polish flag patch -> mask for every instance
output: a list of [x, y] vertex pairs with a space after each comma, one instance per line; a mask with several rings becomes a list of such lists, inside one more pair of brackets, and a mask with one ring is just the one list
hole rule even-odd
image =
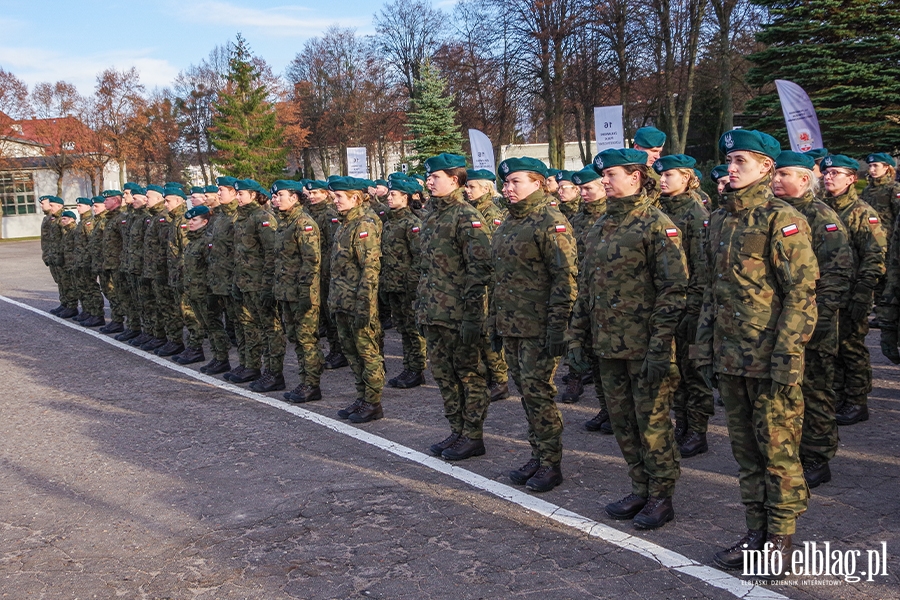
[[313, 230], [313, 227], [309, 225], [305, 225], [307, 226], [304, 226], [304, 231], [308, 232]]
[[337, 218], [332, 218], [331, 221], [333, 223], [338, 223], [339, 221], [339, 219]]
[[782, 228], [782, 232], [785, 237], [788, 237], [793, 235], [799, 233], [799, 228], [795, 223], [790, 225]]
[[264, 227], [269, 227], [270, 225], [269, 221], [265, 221], [260, 224]]
[[551, 201], [550, 204], [552, 206], [556, 206], [558, 205], [556, 201]]
[[359, 233], [359, 238], [362, 239], [367, 238], [368, 236], [368, 232], [364, 231]]
[[473, 228], [480, 228], [482, 227], [482, 223], [479, 221], [472, 221], [471, 224]]
[[213, 245], [211, 242], [209, 245], [208, 243], [208, 248], [212, 248], [213, 246]]
[[163, 223], [167, 220], [165, 218], [161, 218], [160, 217], [159, 222]]
[[665, 233], [667, 237], [677, 237], [678, 235], [678, 229], [676, 228], [665, 228]]
[[879, 223], [879, 221], [878, 217], [872, 216], [868, 217], [869, 224], [875, 224]]
[[556, 226], [555, 224], [555, 230], [557, 233], [566, 232], [567, 229], [565, 225], [561, 224], [557, 224]]
[[833, 232], [838, 231], [838, 227], [835, 223], [830, 223], [825, 226], [825, 230], [828, 232]]
[[493, 222], [495, 226], [497, 226], [501, 225], [502, 221], [499, 219], [494, 219]]
[[180, 227], [181, 229], [185, 229], [189, 226], [186, 224], [181, 224]]
[[417, 226], [415, 226], [411, 228], [411, 231], [414, 233], [418, 233], [420, 230], [421, 229]]
[[703, 223], [703, 227], [706, 228], [709, 226], [709, 222], [708, 220], [704, 220]]
[[121, 223], [122, 224], [126, 224], [126, 220], [122, 220]]

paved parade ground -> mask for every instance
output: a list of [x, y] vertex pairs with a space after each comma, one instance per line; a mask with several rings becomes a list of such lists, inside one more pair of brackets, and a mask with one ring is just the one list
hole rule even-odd
[[[606, 517], [602, 507], [631, 491], [625, 466], [613, 437], [585, 431], [580, 425], [598, 411], [592, 386], [575, 405], [560, 405], [565, 419], [563, 485], [541, 496], [512, 485], [505, 473], [529, 460], [524, 412], [517, 397], [491, 404], [485, 427], [486, 456], [451, 464], [429, 456], [426, 448], [449, 434], [439, 394], [429, 374], [426, 386], [410, 390], [384, 389], [384, 419], [356, 427], [336, 418], [336, 412], [356, 398], [349, 368], [324, 372], [322, 401], [300, 406], [281, 402], [281, 392], [263, 396], [197, 372], [202, 362], [185, 368], [46, 313], [58, 304], [52, 279], [42, 263], [38, 240], [0, 244], [0, 598], [171, 598], [175, 599], [304, 598], [604, 598], [627, 599], [710, 598], [898, 598], [900, 563], [900, 367], [889, 364], [878, 351], [877, 331], [869, 337], [876, 386], [870, 397], [870, 421], [841, 429], [840, 450], [831, 464], [833, 480], [813, 491], [808, 512], [800, 518], [794, 547], [828, 542], [846, 558], [859, 549], [855, 572], [867, 571], [867, 551], [887, 548], [887, 575], [852, 583], [838, 577], [804, 577], [760, 588], [711, 567], [713, 551], [733, 544], [746, 530], [738, 493], [737, 466], [731, 454], [721, 407], [710, 423], [710, 452], [684, 461], [675, 493], [675, 520], [658, 531], [641, 532]], [[390, 329], [385, 346], [388, 378], [401, 371], [399, 334]], [[285, 372], [288, 390], [297, 385], [296, 360], [289, 347]]]

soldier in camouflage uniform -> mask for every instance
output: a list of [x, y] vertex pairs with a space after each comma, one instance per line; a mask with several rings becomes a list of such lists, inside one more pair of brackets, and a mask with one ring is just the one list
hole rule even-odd
[[[149, 267], [150, 257], [145, 257], [144, 242], [147, 230], [151, 221], [148, 205], [148, 188], [137, 190], [131, 190], [132, 202], [130, 206], [130, 214], [124, 226], [128, 230], [124, 237], [127, 241], [123, 266], [131, 274], [130, 301], [128, 312], [128, 320], [133, 321], [132, 312], [137, 311], [141, 325], [141, 334], [128, 343], [141, 348], [148, 344], [158, 348], [166, 341], [157, 337], [158, 329], [153, 290], [153, 280], [144, 276], [145, 266]], [[161, 187], [155, 185], [157, 193], [161, 195]]]
[[[482, 216], [482, 228], [490, 239], [497, 227], [501, 224], [508, 214], [506, 210], [498, 207], [493, 200], [495, 192], [494, 183], [496, 179], [495, 175], [489, 170], [468, 170], [465, 191], [468, 200]], [[491, 343], [492, 331], [485, 331], [483, 342], [482, 359], [487, 367], [488, 387], [491, 402], [508, 398], [510, 394], [508, 382], [508, 367], [502, 349], [498, 352], [494, 351]], [[489, 287], [487, 292], [489, 307], [493, 288]]]
[[[93, 277], [98, 283], [101, 293], [101, 308], [104, 295], [110, 304], [111, 315], [113, 314], [114, 296], [114, 290], [112, 286], [112, 282], [105, 277], [103, 243], [104, 233], [107, 222], [107, 212], [105, 204], [105, 199], [101, 196], [96, 196], [92, 199], [92, 210], [94, 217], [94, 226], [88, 241], [88, 252], [91, 256], [90, 269]], [[122, 332], [125, 328], [120, 321], [111, 320], [108, 324], [102, 326], [98, 331], [105, 334]]]
[[568, 221], [557, 208], [552, 206], [543, 188], [547, 174], [546, 166], [539, 160], [525, 157], [504, 160], [499, 168], [504, 177], [504, 193], [510, 202], [508, 217], [494, 233], [491, 252], [494, 275], [492, 314], [495, 344], [501, 340], [512, 377], [522, 394], [522, 403], [528, 423], [528, 438], [531, 448], [531, 458], [525, 465], [508, 473], [512, 481], [536, 492], [550, 491], [564, 480], [561, 469], [563, 420], [554, 400], [557, 391], [553, 381], [560, 358], [566, 351], [565, 333], [576, 295], [577, 246]]
[[838, 328], [840, 345], [835, 366], [834, 388], [837, 402], [836, 418], [838, 425], [847, 426], [868, 419], [867, 396], [872, 389], [872, 373], [869, 352], [864, 340], [869, 330], [868, 316], [873, 306], [874, 292], [885, 272], [886, 235], [877, 211], [859, 198], [854, 186], [857, 176], [858, 163], [852, 158], [842, 155], [827, 155], [821, 163], [826, 191], [825, 202], [837, 212], [847, 229], [854, 258], [855, 276], [852, 282], [846, 310], [840, 311]]
[[93, 202], [92, 198], [81, 197], [76, 199], [76, 208], [80, 217], [75, 230], [75, 259], [73, 279], [84, 312], [74, 319], [85, 327], [96, 327], [105, 325], [105, 320], [103, 306], [103, 297], [97, 279], [92, 270], [92, 256], [89, 248], [89, 244], [94, 228], [95, 221], [92, 208]]
[[353, 372], [356, 386], [357, 398], [352, 404], [338, 412], [339, 417], [355, 423], [364, 423], [384, 417], [381, 399], [384, 383], [384, 360], [378, 344], [382, 335], [377, 312], [378, 288], [381, 254], [380, 247], [381, 221], [364, 206], [366, 184], [362, 179], [335, 177], [329, 180], [328, 189], [334, 194], [334, 204], [340, 216], [340, 225], [335, 233], [331, 250], [331, 277], [327, 304], [339, 334], [341, 346]]
[[60, 305], [50, 311], [53, 314], [62, 318], [70, 318], [78, 314], [76, 301], [76, 306], [71, 306], [72, 299], [66, 295], [67, 290], [63, 281], [62, 267], [64, 262], [62, 243], [62, 233], [59, 225], [64, 206], [64, 202], [60, 197], [47, 195], [40, 198], [41, 207], [45, 214], [41, 226], [41, 240], [42, 260], [49, 269], [52, 277], [58, 288]]
[[336, 327], [327, 308], [330, 279], [330, 261], [332, 242], [334, 234], [340, 223], [339, 216], [331, 201], [326, 182], [317, 180], [310, 180], [305, 183], [306, 193], [308, 201], [307, 209], [319, 228], [320, 250], [320, 331], [324, 331], [329, 344], [329, 353], [324, 358], [324, 369], [335, 369], [345, 367], [349, 365], [341, 350], [340, 343]]
[[140, 335], [140, 324], [129, 322], [126, 329], [125, 323], [127, 298], [123, 299], [128, 293], [126, 274], [122, 272], [121, 267], [125, 252], [122, 235], [122, 222], [125, 218], [125, 210], [122, 205], [123, 200], [122, 193], [117, 194], [107, 197], [101, 195], [99, 199], [106, 209], [101, 244], [102, 259], [100, 281], [110, 304], [110, 323], [99, 330], [103, 333], [116, 334], [115, 339], [126, 342]]
[[243, 327], [246, 349], [243, 363], [224, 377], [234, 383], [244, 383], [253, 382], [261, 378], [262, 355], [266, 350], [265, 383], [268, 391], [283, 390], [285, 385], [282, 373], [285, 347], [283, 331], [278, 317], [273, 289], [275, 258], [277, 242], [277, 224], [273, 215], [264, 205], [268, 198], [268, 192], [252, 179], [234, 181], [239, 204], [234, 225], [234, 275], [233, 296], [242, 303], [237, 317]]
[[379, 287], [379, 294], [389, 306], [393, 324], [401, 335], [403, 351], [403, 371], [388, 382], [389, 386], [404, 389], [418, 387], [424, 383], [425, 355], [425, 341], [416, 327], [414, 304], [419, 275], [421, 221], [409, 210], [409, 201], [417, 186], [408, 180], [395, 179], [388, 182], [389, 192], [387, 198], [390, 211], [384, 226], [381, 245], [382, 259]]
[[634, 149], [644, 151], [647, 155], [647, 166], [649, 175], [655, 183], [655, 189], [648, 188], [647, 194], [654, 206], [659, 207], [659, 176], [652, 167], [656, 160], [660, 157], [667, 138], [665, 133], [654, 127], [649, 126], [640, 128], [635, 133], [632, 145]]
[[[202, 344], [205, 334], [184, 293], [183, 272], [183, 252], [187, 242], [188, 225], [184, 215], [187, 208], [185, 204], [186, 196], [181, 188], [167, 188], [165, 202], [168, 220], [166, 235], [168, 284], [171, 290], [173, 303], [167, 308], [166, 312], [170, 325], [167, 326], [167, 344], [156, 352], [160, 356], [172, 356], [175, 362], [186, 365], [205, 360], [202, 348]], [[183, 328], [188, 329], [188, 343], [186, 349], [183, 341]]]
[[[566, 380], [566, 388], [561, 397], [563, 403], [576, 403], [584, 391], [585, 384], [589, 381], [593, 381], [600, 408], [597, 414], [583, 424], [585, 429], [611, 435], [613, 433], [599, 371], [599, 359], [593, 351], [591, 331], [585, 331], [580, 346], [581, 357], [577, 356], [577, 352], [568, 356], [566, 361], [569, 366], [569, 373]], [[601, 181], [600, 174], [591, 167], [572, 174], [571, 181], [579, 186], [579, 191], [582, 202], [580, 211], [570, 219], [577, 245], [579, 270], [585, 259], [586, 240], [589, 232], [598, 219], [606, 212], [607, 202], [606, 193]]]
[[[69, 303], [76, 312], [70, 318], [78, 317], [78, 292], [76, 280], [76, 221], [77, 217], [76, 213], [70, 210], [66, 210], [61, 213], [59, 224], [61, 235], [60, 241], [61, 255], [60, 271], [61, 275], [61, 285], [65, 297], [70, 299]], [[60, 317], [67, 313], [60, 313]]]
[[677, 362], [680, 373], [680, 382], [674, 394], [674, 410], [676, 417], [676, 439], [682, 459], [706, 452], [709, 446], [706, 437], [709, 418], [714, 414], [714, 407], [712, 391], [689, 357], [689, 348], [695, 341], [699, 315], [704, 293], [709, 281], [708, 268], [702, 246], [709, 221], [709, 213], [694, 193], [700, 186], [693, 169], [696, 162], [692, 157], [681, 154], [663, 156], [654, 163], [653, 168], [660, 176], [660, 202], [662, 210], [680, 230], [683, 249], [688, 267], [689, 279], [687, 290], [685, 313], [676, 330], [676, 348]]
[[579, 186], [573, 183], [572, 178], [574, 171], [562, 170], [557, 173], [554, 178], [557, 183], [558, 188], [556, 193], [559, 200], [558, 208], [571, 223], [572, 218], [580, 211], [582, 200], [580, 194]]
[[444, 153], [426, 160], [425, 165], [433, 209], [423, 224], [421, 234], [421, 274], [418, 285], [416, 311], [417, 324], [425, 337], [433, 374], [442, 396], [445, 416], [449, 421], [451, 434], [442, 441], [430, 446], [430, 453], [452, 460], [460, 460], [484, 454], [483, 425], [489, 402], [486, 381], [486, 369], [481, 357], [486, 315], [486, 287], [490, 280], [490, 242], [484, 230], [481, 214], [465, 200], [463, 186], [466, 182], [465, 160], [462, 156]]
[[836, 454], [838, 443], [838, 431], [835, 417], [834, 362], [838, 349], [838, 314], [850, 290], [850, 283], [854, 276], [852, 254], [846, 229], [837, 214], [824, 203], [815, 199], [815, 188], [819, 183], [812, 170], [815, 163], [811, 156], [791, 152], [783, 152], [777, 157], [773, 188], [774, 195], [790, 204], [804, 216], [809, 224], [820, 274], [816, 287], [816, 298], [818, 317], [813, 335], [805, 349], [804, 359], [805, 365], [802, 385], [804, 409], [800, 455], [808, 488], [814, 488], [831, 480], [829, 462]]
[[[277, 232], [275, 256], [273, 293], [279, 306], [288, 339], [294, 343], [299, 367], [300, 383], [295, 389], [284, 394], [285, 399], [299, 403], [321, 400], [320, 380], [323, 369], [323, 355], [318, 343], [318, 336], [320, 301], [320, 271], [321, 257], [320, 232], [317, 224], [301, 205], [300, 201], [303, 185], [301, 181], [279, 180], [273, 184], [272, 191], [282, 215]], [[264, 379], [254, 382], [260, 392], [270, 391], [263, 387]]]
[[779, 142], [765, 133], [744, 129], [726, 132], [720, 140], [720, 149], [728, 158], [730, 182], [723, 196], [723, 206], [711, 215], [705, 245], [712, 276], [704, 297], [695, 345], [689, 352], [713, 388], [717, 386], [725, 404], [732, 450], [739, 467], [739, 481], [748, 532], [736, 545], [715, 554], [715, 562], [723, 568], [741, 568], [745, 550], [760, 550], [769, 541], [784, 561], [789, 561], [797, 517], [807, 509], [808, 494], [799, 453], [803, 415], [802, 379], [805, 345], [812, 335], [817, 318], [815, 287], [819, 272], [806, 219], [787, 203], [773, 197], [769, 184], [775, 159], [780, 153]]
[[[872, 153], [867, 156], [866, 160], [868, 167], [867, 185], [860, 195], [860, 199], [867, 203], [877, 211], [887, 238], [886, 256], [890, 256], [891, 250], [891, 234], [900, 213], [900, 182], [896, 182], [896, 161], [888, 153]], [[876, 303], [883, 297], [885, 286], [885, 280], [882, 276], [875, 290], [875, 299]], [[877, 319], [870, 324], [877, 327], [878, 323]]]
[[[142, 252], [142, 272], [141, 301], [142, 313], [150, 316], [150, 322], [152, 339], [139, 347], [143, 350], [154, 353], [167, 345], [169, 335], [174, 336], [174, 326], [170, 317], [170, 312], [175, 303], [174, 292], [169, 286], [167, 257], [168, 249], [167, 244], [169, 221], [164, 201], [166, 188], [155, 185], [148, 185], [146, 189], [147, 200]], [[182, 324], [178, 324], [178, 331], [180, 336]], [[135, 197], [135, 204], [140, 201]]]
[[671, 499], [680, 473], [679, 456], [669, 413], [678, 370], [674, 367], [674, 334], [683, 314], [688, 277], [680, 233], [668, 217], [652, 205], [646, 191], [653, 188], [653, 180], [649, 178], [645, 152], [632, 149], [604, 150], [594, 158], [593, 168], [600, 173], [607, 196], [607, 209], [588, 233], [578, 295], [569, 333], [570, 351], [576, 353], [586, 335], [592, 336], [593, 351], [599, 360], [601, 381], [614, 433], [629, 470], [633, 492], [621, 500], [607, 505], [605, 511], [614, 519], [632, 519], [636, 528], [650, 529], [659, 527], [675, 517]]

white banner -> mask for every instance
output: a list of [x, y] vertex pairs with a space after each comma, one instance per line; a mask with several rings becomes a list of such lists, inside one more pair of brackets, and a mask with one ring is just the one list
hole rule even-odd
[[486, 169], [496, 174], [495, 160], [493, 147], [491, 142], [485, 134], [479, 130], [473, 129], [468, 130], [469, 135], [472, 155], [473, 167], [474, 170]]
[[622, 105], [614, 105], [616, 106], [594, 107], [595, 134], [598, 153], [607, 149], [616, 149], [625, 147], [625, 141], [623, 121], [623, 109]]
[[368, 179], [367, 152], [365, 147], [347, 147], [348, 175], [352, 177]]
[[815, 148], [820, 148], [824, 146], [816, 113], [812, 103], [804, 90], [795, 83], [785, 80], [775, 80], [776, 85], [780, 100], [792, 151], [797, 152], [805, 152]]

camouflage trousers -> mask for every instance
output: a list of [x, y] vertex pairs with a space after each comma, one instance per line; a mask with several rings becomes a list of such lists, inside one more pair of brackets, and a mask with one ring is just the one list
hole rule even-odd
[[481, 357], [486, 367], [488, 384], [507, 384], [509, 379], [508, 370], [508, 366], [503, 349], [498, 352], [494, 351], [491, 346], [490, 336], [486, 335], [482, 338]]
[[837, 423], [835, 419], [836, 397], [832, 386], [834, 377], [834, 356], [807, 348], [805, 352], [805, 364], [802, 388], [804, 407], [800, 452], [801, 462], [828, 462], [835, 456], [839, 440]]
[[133, 304], [140, 312], [140, 321], [144, 332], [155, 337], [164, 337], [164, 332], [159, 323], [158, 311], [156, 309], [156, 303], [153, 291], [153, 280], [148, 278], [138, 277], [137, 282], [132, 289], [132, 298]]
[[168, 285], [168, 281], [163, 279], [153, 279], [152, 285], [157, 323], [156, 329], [161, 335], [153, 334], [157, 337], [164, 337], [168, 342], [183, 343], [183, 337], [184, 321], [181, 308], [181, 295], [177, 293], [175, 289]]
[[72, 269], [61, 266], [53, 266], [51, 269], [51, 274], [55, 273], [53, 277], [58, 286], [60, 302], [64, 307], [77, 309], [79, 300], [77, 287]]
[[345, 312], [332, 313], [332, 319], [336, 325], [342, 349], [354, 375], [357, 398], [363, 399], [372, 404], [380, 404], [385, 380], [384, 360], [379, 348], [379, 339], [381, 335], [381, 328], [377, 318], [370, 319], [369, 325], [361, 330], [354, 327], [355, 316]]
[[459, 330], [436, 325], [424, 325], [423, 330], [431, 363], [431, 371], [441, 393], [444, 407], [444, 414], [450, 425], [451, 431], [475, 439], [483, 439], [483, 426], [489, 404], [485, 367], [480, 358], [477, 344], [466, 345], [461, 342]]
[[341, 347], [336, 325], [333, 316], [325, 307], [327, 307], [328, 294], [330, 283], [330, 279], [324, 271], [321, 275], [320, 302], [320, 306], [323, 307], [320, 311], [320, 320], [319, 327], [325, 330], [330, 353], [341, 353]]
[[673, 406], [677, 422], [686, 424], [687, 430], [706, 434], [709, 419], [714, 413], [714, 400], [712, 390], [708, 387], [695, 364], [689, 357], [689, 346], [696, 342], [697, 316], [693, 315], [686, 315], [687, 322], [684, 331], [676, 332], [676, 354], [680, 375], [680, 380], [674, 392]]
[[504, 337], [504, 351], [510, 375], [522, 394], [522, 403], [528, 423], [528, 438], [532, 451], [532, 458], [538, 459], [541, 465], [554, 466], [560, 465], [562, 456], [562, 444], [563, 422], [561, 414], [554, 400], [557, 390], [553, 380], [560, 361], [559, 357], [552, 357], [547, 354], [545, 340], [541, 338], [524, 338]]
[[413, 307], [414, 295], [404, 292], [383, 292], [387, 303], [390, 307], [390, 313], [394, 327], [400, 333], [402, 340], [404, 369], [417, 373], [424, 372], [426, 365], [426, 345], [425, 340], [420, 334], [416, 325], [415, 311]]
[[191, 348], [198, 348], [202, 346], [203, 341], [206, 337], [206, 331], [193, 309], [189, 300], [183, 292], [180, 296], [180, 311], [182, 316], [184, 329], [186, 327], [188, 333], [187, 340], [187, 346]]
[[869, 331], [868, 316], [864, 316], [858, 323], [849, 318], [849, 311], [839, 311], [839, 349], [835, 362], [834, 389], [838, 406], [845, 402], [855, 405], [867, 405], [867, 396], [872, 390], [872, 371], [869, 351], [864, 340]]
[[765, 530], [772, 535], [792, 535], [795, 531], [797, 517], [806, 511], [809, 493], [803, 474], [799, 451], [804, 409], [803, 393], [800, 386], [785, 386], [774, 384], [772, 380], [727, 375], [718, 373], [719, 390], [726, 409], [727, 424], [733, 454], [739, 466], [739, 482], [742, 502], [745, 506], [746, 525], [748, 529]]
[[[282, 326], [274, 303], [263, 302], [261, 292], [249, 291], [243, 291], [243, 298], [238, 316], [238, 320], [243, 328], [246, 347], [244, 366], [251, 369], [259, 369], [264, 366], [265, 370], [274, 374], [282, 374], [286, 344]], [[267, 355], [263, 366], [263, 352]]]
[[324, 366], [324, 357], [318, 342], [319, 306], [313, 306], [305, 312], [301, 311], [297, 302], [280, 302], [281, 313], [284, 324], [287, 339], [295, 344], [295, 350], [299, 367], [300, 381], [306, 385], [313, 387], [319, 386]]
[[94, 316], [104, 316], [104, 303], [101, 289], [96, 276], [89, 268], [79, 268], [74, 271], [75, 286], [83, 309], [87, 314]]
[[125, 315], [120, 298], [121, 293], [119, 275], [118, 273], [110, 270], [102, 270], [99, 274], [99, 280], [102, 292], [109, 304], [110, 308], [110, 320], [117, 323], [123, 323], [125, 320]]
[[[590, 370], [593, 376], [595, 392], [598, 399], [599, 405], [601, 410], [608, 410], [605, 394], [603, 390], [599, 359], [594, 352], [592, 346], [590, 336], [586, 339], [582, 340], [582, 348], [584, 359], [591, 365]], [[569, 364], [569, 377], [574, 376], [583, 377], [586, 373], [577, 371]]]
[[115, 279], [117, 292], [121, 309], [127, 320], [127, 327], [134, 330], [149, 332], [143, 325], [144, 316], [141, 309], [141, 305], [138, 301], [138, 293], [141, 285], [142, 279], [139, 275], [133, 275], [120, 271], [116, 271]]
[[[188, 302], [202, 329], [209, 340], [214, 359], [228, 362], [230, 343], [224, 328], [224, 324], [222, 319], [223, 309], [222, 303], [225, 297], [208, 294], [201, 296], [188, 296]], [[199, 345], [191, 347], [199, 347]]]
[[612, 428], [623, 456], [629, 469], [633, 493], [640, 496], [671, 497], [680, 474], [680, 454], [674, 438], [674, 429], [670, 416], [672, 396], [677, 383], [677, 369], [671, 364], [669, 375], [660, 384], [652, 385], [641, 374], [643, 360], [600, 359], [600, 371]]

